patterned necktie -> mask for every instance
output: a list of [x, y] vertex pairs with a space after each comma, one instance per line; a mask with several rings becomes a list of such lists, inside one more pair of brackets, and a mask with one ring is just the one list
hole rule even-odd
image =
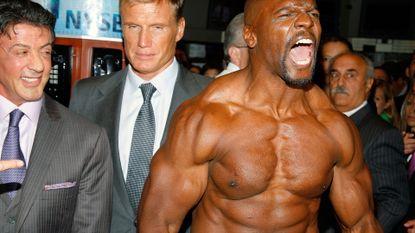
[[413, 153], [410, 162], [409, 160], [408, 169], [408, 177], [411, 178], [415, 170], [415, 153]]
[[[19, 123], [24, 113], [17, 109], [14, 109], [10, 114], [10, 118], [8, 130], [3, 146], [1, 157], [2, 160], [18, 159], [19, 160], [25, 161], [23, 154], [20, 147], [19, 132]], [[1, 179], [3, 184], [9, 183], [20, 184], [23, 182], [26, 171], [26, 166], [24, 165], [23, 167], [15, 169], [11, 169], [0, 172]], [[9, 192], [9, 197], [13, 199], [17, 191]], [[17, 184], [13, 190], [16, 190], [21, 186]]]
[[131, 205], [134, 210], [137, 210], [138, 205], [145, 182], [149, 172], [149, 167], [153, 152], [155, 133], [155, 118], [151, 102], [151, 98], [156, 89], [151, 83], [147, 83], [140, 86], [144, 101], [136, 119], [133, 132], [128, 168], [126, 182], [126, 186], [127, 192]]

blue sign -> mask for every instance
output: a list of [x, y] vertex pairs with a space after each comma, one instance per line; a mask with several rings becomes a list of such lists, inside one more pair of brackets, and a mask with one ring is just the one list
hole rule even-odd
[[119, 12], [119, 0], [103, 0], [99, 1], [95, 0], [34, 0], [52, 12], [57, 18], [55, 29], [56, 36], [61, 37], [103, 39], [117, 39], [121, 40], [121, 18]]

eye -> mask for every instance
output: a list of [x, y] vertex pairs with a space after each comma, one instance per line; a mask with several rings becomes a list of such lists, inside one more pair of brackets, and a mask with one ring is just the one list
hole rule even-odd
[[50, 57], [52, 54], [52, 50], [45, 50], [41, 52], [43, 55], [43, 56]]
[[354, 72], [347, 72], [346, 75], [347, 78], [350, 79], [354, 78], [356, 76]]
[[130, 24], [131, 25], [127, 25], [127, 29], [133, 31], [139, 30], [139, 26], [138, 25]]
[[24, 49], [20, 49], [15, 51], [15, 55], [21, 57], [25, 56], [30, 52], [28, 50]]
[[316, 11], [313, 11], [309, 13], [310, 15], [317, 19], [321, 18], [320, 17], [320, 13]]
[[159, 31], [163, 30], [164, 28], [164, 26], [162, 25], [154, 25], [153, 28], [154, 30]]
[[340, 76], [341, 75], [337, 72], [332, 71], [331, 73], [330, 71], [330, 78], [334, 80], [339, 78]]

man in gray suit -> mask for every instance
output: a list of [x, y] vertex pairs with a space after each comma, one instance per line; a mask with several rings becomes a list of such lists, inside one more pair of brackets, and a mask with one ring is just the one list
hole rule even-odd
[[341, 54], [333, 58], [332, 62], [329, 68], [329, 77], [330, 97], [336, 108], [352, 119], [356, 125], [362, 138], [364, 158], [370, 170], [373, 180], [373, 188], [375, 207], [375, 213], [385, 233], [391, 232], [404, 217], [409, 205], [409, 194], [406, 171], [406, 163], [403, 148], [403, 141], [399, 130], [381, 119], [368, 104], [367, 100], [369, 92], [373, 83], [373, 63], [367, 58], [359, 54], [350, 52]]
[[[196, 95], [210, 82], [208, 78], [192, 73], [179, 64], [174, 57], [176, 44], [183, 36], [185, 25], [185, 21], [182, 15], [183, 0], [156, 1], [120, 0], [120, 6], [125, 54], [130, 63], [128, 67], [116, 73], [106, 76], [89, 78], [78, 82], [72, 93], [70, 108], [106, 128], [110, 141], [113, 161], [114, 173], [113, 209], [112, 213], [111, 232], [136, 232], [136, 213], [143, 186], [148, 174], [149, 164], [152, 156], [164, 140], [173, 113], [182, 102]], [[142, 110], [148, 107], [152, 110], [150, 116], [145, 117], [146, 123], [151, 125], [140, 129], [137, 122], [141, 122]], [[152, 89], [149, 102], [143, 94], [148, 87]], [[147, 139], [138, 146], [141, 138]]]
[[21, 168], [0, 171], [0, 232], [33, 232], [38, 233], [75, 232], [96, 233], [109, 232], [112, 192], [112, 164], [108, 139], [104, 129], [67, 109], [44, 94], [43, 90], [48, 80], [51, 67], [52, 46], [54, 39], [53, 29], [56, 17], [36, 3], [25, 0], [1, 0], [0, 5], [0, 144], [2, 160], [9, 159], [18, 159], [25, 162]]

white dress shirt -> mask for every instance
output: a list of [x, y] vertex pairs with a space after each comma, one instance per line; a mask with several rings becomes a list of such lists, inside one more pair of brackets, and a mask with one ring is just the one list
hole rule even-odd
[[43, 96], [39, 101], [26, 102], [19, 106], [17, 106], [4, 97], [5, 96], [0, 95], [0, 149], [4, 148], [3, 147], [4, 141], [6, 137], [9, 125], [10, 113], [17, 108], [24, 113], [22, 118], [19, 123], [19, 130], [20, 146], [26, 162], [26, 167], [28, 166], [36, 131], [39, 118], [40, 112], [43, 102]]
[[150, 82], [157, 89], [152, 96], [151, 101], [155, 117], [155, 139], [154, 143], [153, 154], [159, 149], [167, 120], [173, 93], [179, 69], [179, 65], [174, 57], [172, 64], [159, 74], [149, 81], [142, 79], [134, 73], [131, 66], [129, 64], [127, 78], [123, 94], [120, 118], [118, 142], [119, 146], [119, 153], [121, 165], [124, 177], [126, 180], [127, 174], [132, 138], [135, 121], [139, 111], [143, 103], [143, 98], [140, 86], [141, 84]]
[[367, 101], [364, 101], [363, 103], [356, 108], [352, 110], [345, 112], [342, 113], [349, 117], [358, 111], [362, 108], [367, 104]]
[[226, 68], [227, 69], [225, 69], [220, 73], [216, 76], [216, 78], [230, 73], [240, 70], [240, 68], [236, 65], [231, 62], [229, 62]]

